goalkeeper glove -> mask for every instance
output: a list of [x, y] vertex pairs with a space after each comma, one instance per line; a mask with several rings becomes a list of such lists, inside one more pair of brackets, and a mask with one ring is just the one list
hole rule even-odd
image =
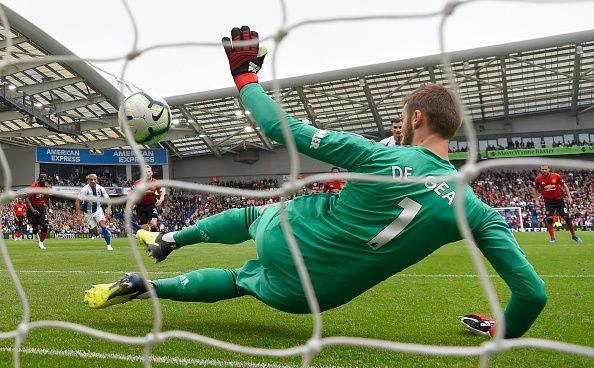
[[240, 28], [233, 28], [231, 31], [231, 39], [224, 37], [222, 43], [230, 65], [230, 69], [236, 85], [239, 91], [248, 83], [257, 83], [258, 79], [256, 74], [261, 68], [267, 52], [266, 48], [259, 46], [258, 32], [251, 31], [247, 25]]
[[469, 314], [464, 316], [460, 316], [459, 319], [462, 325], [469, 330], [475, 334], [486, 336], [493, 336], [495, 333], [496, 324], [495, 320], [483, 315], [477, 314]]

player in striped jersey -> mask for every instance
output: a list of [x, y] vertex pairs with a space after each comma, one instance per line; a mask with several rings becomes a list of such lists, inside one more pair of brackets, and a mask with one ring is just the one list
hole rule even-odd
[[111, 243], [111, 235], [106, 222], [106, 216], [108, 219], [111, 215], [111, 205], [109, 202], [104, 214], [104, 212], [99, 202], [82, 199], [82, 196], [87, 196], [109, 198], [107, 191], [101, 185], [97, 184], [98, 179], [96, 174], [89, 174], [87, 177], [88, 184], [81, 189], [79, 196], [75, 203], [77, 218], [78, 222], [82, 224], [83, 215], [92, 232], [95, 236], [99, 236], [99, 226], [102, 230], [103, 236], [106, 242], [108, 252], [109, 251], [113, 250]]

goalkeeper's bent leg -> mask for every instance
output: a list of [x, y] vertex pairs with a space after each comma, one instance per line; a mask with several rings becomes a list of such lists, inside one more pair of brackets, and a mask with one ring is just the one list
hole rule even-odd
[[163, 279], [153, 281], [154, 289], [159, 298], [187, 302], [203, 302], [210, 303], [246, 295], [244, 290], [236, 286], [236, 279], [238, 270], [220, 269], [209, 268], [193, 271], [173, 278]]
[[239, 209], [230, 209], [198, 221], [195, 225], [173, 233], [173, 239], [178, 247], [203, 242], [208, 242], [226, 244], [237, 244], [251, 239], [249, 232], [249, 227], [259, 216], [259, 207], [248, 207]]

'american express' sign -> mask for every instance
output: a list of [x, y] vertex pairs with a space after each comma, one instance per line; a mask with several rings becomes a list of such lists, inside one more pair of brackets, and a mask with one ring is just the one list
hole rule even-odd
[[[132, 150], [118, 149], [111, 149], [100, 151], [94, 151], [90, 149], [74, 149], [66, 148], [38, 147], [36, 158], [37, 162], [42, 163], [71, 164], [102, 165], [119, 165], [138, 164], [138, 161]], [[146, 163], [161, 165], [167, 164], [167, 155], [165, 149], [142, 149], [141, 152]]]

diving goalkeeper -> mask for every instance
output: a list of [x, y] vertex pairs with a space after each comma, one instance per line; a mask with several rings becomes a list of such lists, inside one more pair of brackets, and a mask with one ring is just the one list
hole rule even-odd
[[[420, 87], [403, 99], [403, 147], [388, 147], [357, 135], [323, 130], [307, 125], [285, 113], [285, 117], [300, 153], [352, 172], [372, 174], [404, 179], [404, 182], [387, 183], [348, 181], [340, 193], [320, 193], [294, 198], [286, 203], [286, 212], [307, 268], [322, 312], [340, 306], [386, 279], [423, 259], [442, 246], [461, 239], [454, 210], [455, 183], [437, 180], [439, 176], [454, 175], [457, 171], [448, 160], [449, 141], [462, 122], [451, 92], [443, 86], [434, 84]], [[158, 262], [164, 260], [171, 252], [187, 245], [206, 242], [211, 243], [236, 244], [251, 239], [255, 240], [258, 258], [247, 262], [239, 269], [200, 269], [172, 278], [149, 281], [159, 298], [190, 302], [212, 302], [249, 295], [279, 310], [291, 313], [310, 313], [309, 307], [289, 248], [282, 232], [278, 204], [265, 206], [231, 209], [199, 221], [195, 225], [176, 232], [161, 234], [138, 230], [137, 239]], [[501, 217], [477, 198], [470, 188], [465, 187], [466, 215], [478, 247], [512, 291], [505, 312], [505, 337], [519, 337], [529, 329], [547, 302], [544, 284], [528, 261]], [[259, 55], [258, 35], [245, 26], [231, 30], [231, 39], [223, 38], [223, 45], [229, 61], [231, 72], [243, 103], [266, 135], [273, 140], [284, 143], [278, 104], [259, 85], [256, 73], [262, 66], [264, 55]], [[97, 285], [85, 292], [84, 303], [91, 308], [102, 308], [148, 295], [143, 279], [129, 272], [115, 283]], [[497, 324], [492, 319], [474, 314], [461, 317], [461, 322], [475, 333], [491, 336]], [[405, 181], [412, 176], [425, 178], [424, 185]], [[252, 40], [250, 47], [238, 42]]]

